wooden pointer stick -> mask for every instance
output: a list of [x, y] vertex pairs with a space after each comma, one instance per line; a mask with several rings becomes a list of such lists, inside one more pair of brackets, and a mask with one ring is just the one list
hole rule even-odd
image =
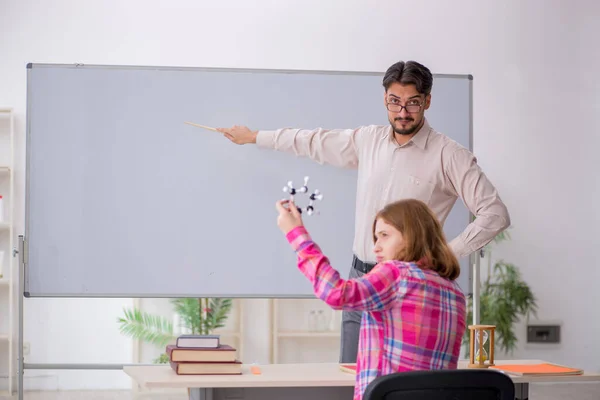
[[220, 132], [217, 129], [210, 127], [186, 121], [185, 123], [190, 125], [202, 128], [213, 131]]

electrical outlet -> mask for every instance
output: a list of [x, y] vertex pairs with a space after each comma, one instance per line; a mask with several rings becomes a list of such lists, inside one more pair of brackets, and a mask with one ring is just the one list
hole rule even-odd
[[527, 332], [527, 343], [560, 343], [560, 325], [529, 325]]
[[26, 341], [23, 345], [23, 355], [29, 355], [30, 351], [30, 344], [27, 342]]

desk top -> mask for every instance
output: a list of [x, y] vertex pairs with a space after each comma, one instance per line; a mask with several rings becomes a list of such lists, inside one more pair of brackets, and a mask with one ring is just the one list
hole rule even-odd
[[[341, 371], [338, 363], [302, 363], [300, 364], [271, 364], [261, 365], [261, 375], [254, 375], [250, 373], [250, 365], [242, 365], [242, 375], [176, 375], [169, 365], [144, 366], [124, 366], [123, 371], [140, 384], [149, 388], [200, 388], [253, 387], [280, 387], [303, 386], [310, 387], [333, 386], [355, 386], [355, 375]], [[514, 383], [573, 382], [595, 381], [600, 382], [600, 373], [585, 373], [581, 375], [549, 376], [510, 376]], [[546, 362], [542, 360], [496, 360], [496, 365], [507, 364], [530, 364]], [[458, 368], [467, 368], [468, 360], [461, 360]]]
[[340, 370], [339, 363], [303, 363], [299, 364], [272, 364], [260, 365], [261, 375], [253, 375], [250, 371], [250, 365], [242, 365], [242, 375], [177, 375], [169, 365], [143, 366], [124, 366], [122, 370], [140, 384], [149, 388], [182, 388], [249, 387], [280, 387], [303, 386], [309, 387], [328, 386], [354, 386], [355, 380], [353, 374], [346, 373]]

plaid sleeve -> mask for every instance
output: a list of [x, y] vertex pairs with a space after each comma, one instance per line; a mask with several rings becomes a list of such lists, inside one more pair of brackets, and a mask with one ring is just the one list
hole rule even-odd
[[318, 245], [314, 243], [305, 228], [301, 226], [293, 229], [285, 236], [298, 256], [298, 268], [309, 280], [312, 284], [315, 295], [334, 309], [339, 309], [361, 311], [369, 311], [384, 310], [390, 307], [396, 297], [398, 278], [400, 274], [400, 270], [392, 265], [384, 263], [379, 264], [369, 273], [357, 279], [345, 280], [341, 278], [339, 273], [330, 264], [328, 259], [321, 251]]

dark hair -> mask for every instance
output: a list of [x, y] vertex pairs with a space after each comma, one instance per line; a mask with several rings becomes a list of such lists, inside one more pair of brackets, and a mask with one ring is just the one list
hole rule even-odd
[[415, 61], [400, 61], [389, 67], [385, 74], [382, 82], [386, 92], [393, 83], [398, 83], [405, 85], [414, 84], [418, 92], [426, 95], [430, 94], [433, 82], [433, 78], [429, 69], [423, 65]]
[[460, 266], [456, 257], [447, 242], [441, 225], [438, 219], [428, 206], [422, 201], [414, 199], [404, 199], [387, 205], [377, 213], [373, 225], [373, 240], [376, 241], [375, 233], [377, 220], [381, 219], [398, 230], [403, 235], [404, 249], [395, 256], [397, 260], [409, 262], [422, 262], [421, 269], [429, 269], [438, 273], [442, 277], [454, 281], [460, 274]]

